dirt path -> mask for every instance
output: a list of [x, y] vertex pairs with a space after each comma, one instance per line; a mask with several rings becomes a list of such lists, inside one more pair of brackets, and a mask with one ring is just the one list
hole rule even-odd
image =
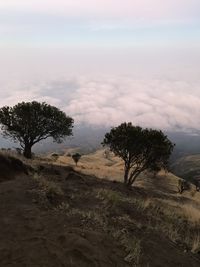
[[58, 219], [51, 211], [41, 211], [33, 202], [29, 190], [35, 186], [27, 176], [21, 176], [14, 180], [4, 182], [0, 184], [0, 237], [0, 267], [12, 266], [27, 267], [32, 266], [36, 267], [59, 266], [75, 267], [80, 266], [100, 266], [104, 267], [109, 266], [126, 266], [120, 251], [112, 242], [109, 238], [97, 232], [85, 231], [80, 228], [73, 227], [73, 222], [69, 222], [65, 221], [65, 217], [60, 216]]

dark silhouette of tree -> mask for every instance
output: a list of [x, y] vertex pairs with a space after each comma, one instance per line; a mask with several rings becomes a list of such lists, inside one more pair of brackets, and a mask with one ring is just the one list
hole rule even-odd
[[54, 153], [50, 156], [55, 160], [53, 161], [57, 161], [59, 157], [60, 156], [56, 153]]
[[11, 137], [15, 142], [19, 142], [23, 150], [23, 153], [26, 158], [31, 158], [32, 154], [31, 153], [32, 146], [42, 140], [52, 137], [54, 141], [59, 143], [62, 142], [65, 137], [72, 135], [73, 119], [69, 117], [63, 112], [57, 108], [46, 103], [45, 102], [41, 103], [35, 101], [31, 102], [23, 102], [16, 105], [12, 107], [5, 106], [0, 109], [0, 123], [2, 126], [1, 128], [5, 137]]
[[143, 171], [147, 170], [157, 172], [162, 169], [167, 170], [170, 156], [173, 150], [174, 146], [168, 138], [161, 131], [150, 129], [143, 129], [138, 126], [134, 126], [130, 123], [123, 123], [117, 127], [112, 128], [110, 132], [106, 134], [104, 140], [102, 144], [109, 147], [110, 149], [115, 155], [120, 157], [124, 162], [124, 183], [129, 186], [130, 186], [134, 183], [136, 179]]
[[76, 153], [72, 155], [72, 159], [73, 159], [76, 165], [77, 166], [79, 159], [80, 161], [81, 155], [82, 154]]
[[181, 179], [179, 179], [178, 182], [178, 191], [181, 195], [183, 192], [183, 191], [190, 190], [190, 185], [188, 181]]

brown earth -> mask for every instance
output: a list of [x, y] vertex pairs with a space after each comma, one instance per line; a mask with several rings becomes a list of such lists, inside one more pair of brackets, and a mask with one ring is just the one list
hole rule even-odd
[[5, 180], [4, 174], [0, 185], [0, 266], [39, 267], [54, 266], [85, 267], [104, 267], [149, 266], [196, 267], [200, 266], [200, 259], [197, 254], [192, 254], [186, 245], [171, 241], [169, 237], [162, 232], [158, 226], [163, 219], [162, 211], [155, 214], [141, 205], [152, 195], [147, 190], [140, 186], [128, 191], [120, 182], [112, 182], [76, 172], [72, 168], [41, 163], [39, 167], [34, 165], [35, 171], [28, 175], [22, 170], [15, 175], [15, 168], [10, 173], [9, 180]]

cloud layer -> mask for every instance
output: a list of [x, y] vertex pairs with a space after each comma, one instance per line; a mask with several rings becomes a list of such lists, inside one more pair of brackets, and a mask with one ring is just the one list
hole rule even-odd
[[[108, 125], [116, 125], [124, 121], [131, 121], [135, 124], [149, 127], [153, 127], [165, 129], [177, 129], [181, 130], [192, 129], [200, 129], [198, 124], [200, 116], [200, 95], [199, 86], [196, 84], [189, 84], [185, 82], [175, 81], [150, 80], [148, 81], [134, 80], [126, 78], [122, 78], [120, 79], [110, 80], [106, 82], [98, 81], [82, 81], [78, 90], [73, 94], [73, 98], [70, 100], [66, 111], [74, 116], [78, 122], [88, 122], [92, 124]], [[193, 92], [191, 95], [191, 87], [192, 86]]]
[[[198, 82], [188, 82], [173, 80], [160, 80], [156, 79], [142, 80], [138, 80], [128, 77], [110, 77], [102, 76], [94, 78], [88, 77], [75, 78], [71, 79], [63, 78], [63, 80], [51, 80], [47, 82], [40, 82], [30, 85], [30, 83], [13, 83], [8, 86], [8, 84], [4, 85], [8, 88], [7, 92], [0, 90], [0, 105], [13, 105], [20, 101], [30, 101], [34, 100], [41, 101], [45, 101], [51, 104], [59, 107], [75, 119], [76, 124], [84, 123], [99, 126], [113, 126], [125, 121], [131, 121], [135, 124], [149, 127], [153, 127], [170, 130], [200, 130], [200, 90]], [[3, 83], [0, 87], [3, 88]]]
[[0, 2], [0, 68], [1, 72], [0, 81], [0, 105], [12, 105], [22, 101], [45, 101], [62, 109], [75, 118], [76, 123], [88, 123], [94, 125], [116, 125], [124, 121], [128, 121], [145, 126], [158, 127], [164, 129], [200, 129], [200, 89], [199, 70], [200, 54], [199, 50], [200, 38], [200, 20], [199, 16], [200, 0], [170, 0], [166, 1], [156, 0], [75, 0], [71, 1], [61, 0], [7, 0]]

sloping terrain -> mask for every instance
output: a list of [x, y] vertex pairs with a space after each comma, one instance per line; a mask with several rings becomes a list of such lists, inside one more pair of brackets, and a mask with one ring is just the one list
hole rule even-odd
[[[73, 167], [78, 171], [84, 173], [84, 174], [95, 175], [96, 177], [109, 179], [110, 180], [115, 180], [113, 179], [120, 181], [123, 176], [123, 164], [119, 158], [114, 156], [113, 154], [103, 149], [102, 149], [90, 154], [82, 155], [77, 167], [76, 167], [74, 162], [73, 160], [68, 154], [72, 154], [77, 152], [77, 148], [75, 151], [71, 149], [65, 153], [65, 155], [59, 157], [56, 161], [57, 164], [66, 165]], [[51, 155], [49, 155], [49, 158], [51, 158]]]
[[[62, 165], [60, 161], [47, 163], [43, 160], [36, 160], [32, 165], [32, 171], [26, 174], [22, 171], [18, 172], [16, 176], [12, 176], [0, 183], [0, 210], [1, 214], [0, 225], [1, 229], [0, 236], [0, 266], [39, 266], [43, 267], [50, 266], [88, 266], [124, 266], [153, 266], [172, 266], [195, 267], [200, 266], [200, 259], [198, 255], [200, 248], [199, 227], [200, 217], [198, 212], [199, 194], [192, 191], [181, 195], [177, 194], [173, 175], [165, 177], [162, 173], [156, 178], [146, 178], [142, 183], [142, 177], [131, 191], [124, 187], [122, 183], [115, 181], [115, 177], [111, 181], [75, 171], [72, 167]], [[96, 152], [96, 160], [102, 162], [101, 153]], [[186, 211], [183, 207], [191, 207], [195, 208], [195, 212], [190, 208]], [[94, 164], [95, 159], [90, 157]], [[77, 167], [84, 171], [81, 167]]]
[[200, 179], [200, 154], [196, 154], [196, 155], [185, 156], [175, 161], [173, 165], [172, 166], [172, 171], [177, 175], [187, 180], [192, 181], [197, 177], [199, 177]]
[[15, 157], [14, 157], [8, 153], [1, 153], [0, 151], [0, 182], [6, 180], [6, 181], [13, 178], [14, 177], [18, 174], [22, 172], [27, 173], [29, 168], [26, 164], [25, 164], [19, 159]]

